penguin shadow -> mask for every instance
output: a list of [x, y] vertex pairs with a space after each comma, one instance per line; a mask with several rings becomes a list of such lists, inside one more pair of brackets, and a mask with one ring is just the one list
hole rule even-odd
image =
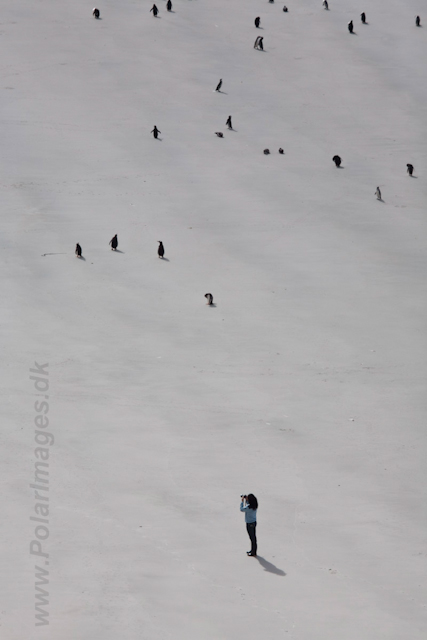
[[162, 257], [161, 260], [166, 262], [170, 262], [170, 260], [168, 258], [164, 257]]
[[82, 255], [77, 257], [79, 258], [77, 259], [83, 260], [81, 261], [86, 261], [85, 257]]
[[278, 568], [273, 564], [268, 561], [264, 558], [258, 555], [257, 554], [256, 558], [265, 571], [281, 576], [286, 576], [286, 573], [282, 570]]
[[227, 131], [232, 132], [238, 132], [238, 130], [236, 130], [236, 129], [232, 127], [232, 128], [227, 129]]
[[228, 95], [228, 93], [221, 90], [218, 90], [214, 92], [220, 93], [226, 95]]
[[414, 175], [410, 175], [409, 177], [413, 179], [418, 179], [418, 176]]
[[126, 253], [121, 250], [117, 249], [116, 249], [115, 248], [114, 253], [118, 253], [123, 254]]
[[340, 165], [335, 168], [339, 169], [344, 169], [345, 167], [341, 165]]
[[162, 141], [163, 139], [159, 137], [155, 138], [154, 139], [158, 141]]
[[217, 306], [216, 303], [212, 302], [213, 303], [206, 305], [209, 306], [211, 308], [213, 308]]
[[377, 198], [377, 202], [378, 201], [385, 204], [386, 202], [382, 199], [384, 198]]

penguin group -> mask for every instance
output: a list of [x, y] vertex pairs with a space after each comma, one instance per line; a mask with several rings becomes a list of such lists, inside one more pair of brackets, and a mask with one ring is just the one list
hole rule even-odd
[[[254, 49], [264, 51], [263, 36], [258, 36], [255, 41], [254, 45]], [[116, 233], [109, 243], [112, 251], [117, 251], [118, 245], [118, 238]], [[165, 251], [164, 246], [162, 241], [158, 241], [158, 257], [164, 260]], [[332, 159], [337, 168], [341, 168], [342, 158], [338, 155], [334, 155]], [[82, 258], [82, 246], [77, 242], [75, 249], [75, 254], [78, 258]], [[413, 177], [414, 165], [409, 163], [406, 165], [408, 175]], [[215, 92], [220, 93], [224, 81], [221, 77], [215, 88]], [[213, 297], [211, 293], [207, 293], [205, 296], [208, 305], [213, 306]], [[353, 20], [350, 20], [347, 25], [348, 30], [350, 34], [354, 34], [354, 27]], [[225, 123], [229, 130], [233, 130], [231, 115], [229, 115]], [[154, 17], [158, 16], [159, 10], [155, 3], [150, 10]], [[382, 201], [382, 194], [379, 186], [377, 186], [375, 193], [377, 200]], [[92, 12], [94, 19], [100, 19], [100, 10], [95, 7]], [[160, 132], [156, 125], [151, 132], [154, 138], [158, 139]], [[254, 24], [257, 29], [260, 29], [261, 19], [258, 15], [254, 20]], [[366, 13], [362, 11], [360, 18], [362, 24], [367, 24]], [[172, 0], [167, 0], [166, 9], [168, 12], [172, 12]], [[421, 19], [418, 14], [415, 19], [415, 23], [417, 27], [421, 27]], [[328, 0], [323, 0], [322, 5], [325, 10], [329, 10]], [[215, 134], [219, 139], [224, 137], [222, 132], [216, 130]], [[264, 155], [270, 155], [270, 150], [266, 147], [263, 151]], [[277, 153], [284, 155], [284, 148], [279, 148]], [[288, 13], [288, 7], [284, 5], [282, 11]], [[274, 4], [274, 0], [267, 0], [270, 4]]]

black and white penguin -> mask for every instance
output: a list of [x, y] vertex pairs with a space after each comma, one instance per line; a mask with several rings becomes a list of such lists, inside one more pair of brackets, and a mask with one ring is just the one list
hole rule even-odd
[[229, 130], [232, 130], [233, 129], [232, 124], [231, 115], [230, 115], [227, 120], [225, 124], [226, 124]]
[[288, 12], [288, 9], [286, 5], [283, 7], [283, 12]]
[[420, 27], [421, 25], [421, 23], [420, 16], [416, 16], [416, 18], [415, 22], [417, 27]]
[[263, 47], [263, 37], [259, 37], [258, 42], [257, 48], [262, 51], [264, 50]]
[[329, 6], [328, 8], [328, 2], [327, 0], [323, 0], [323, 4], [322, 2], [324, 8], [326, 9], [324, 10], [328, 10]]
[[216, 87], [215, 91], [217, 92], [220, 91], [220, 90], [222, 86], [222, 80], [221, 78], [217, 86]]
[[279, 148], [278, 152], [280, 153], [278, 154], [284, 154], [284, 152], [283, 148]]
[[414, 168], [412, 164], [408, 164], [406, 165], [407, 167], [407, 172], [411, 177], [413, 174], [413, 172]]
[[348, 24], [348, 30], [352, 35], [354, 27], [353, 25], [353, 21], [351, 20]]
[[263, 152], [264, 154], [265, 155], [269, 155], [270, 153], [270, 151], [267, 147], [266, 150], [265, 148]]
[[379, 186], [376, 189], [375, 196], [376, 194], [377, 200], [381, 200], [382, 199], [381, 192]]
[[92, 14], [93, 12], [93, 16], [97, 19], [99, 19], [100, 15], [100, 12], [98, 8], [94, 8]]
[[206, 293], [204, 297], [206, 298], [208, 302], [207, 303], [208, 305], [212, 305], [213, 303], [213, 295], [210, 293]]
[[76, 256], [80, 258], [82, 255], [82, 249], [79, 243], [76, 244], [75, 252]]
[[164, 246], [162, 242], [163, 241], [157, 241], [159, 242], [158, 253], [159, 258], [161, 258], [163, 259], [165, 251], [164, 250]]
[[215, 132], [215, 135], [220, 138], [223, 138], [223, 133], [221, 132]]
[[159, 11], [156, 5], [154, 3], [153, 6], [150, 10], [150, 12], [153, 12], [153, 16], [156, 17], [159, 12]]
[[111, 250], [116, 250], [118, 246], [118, 241], [117, 234], [110, 240], [109, 244], [111, 245]]
[[364, 24], [366, 24], [366, 16], [365, 12], [362, 12], [360, 16], [361, 18], [361, 22]]
[[172, 4], [171, 0], [168, 0], [166, 6], [167, 11], [170, 12], [172, 11]]
[[336, 167], [340, 167], [341, 163], [342, 160], [341, 160], [340, 156], [336, 155], [332, 158], [332, 159], [336, 166]]
[[256, 28], [259, 28], [261, 20], [260, 17], [256, 17], [254, 23]]
[[157, 125], [155, 125], [153, 130], [150, 132], [153, 133], [154, 138], [156, 139], [158, 138], [158, 134], [162, 132], [155, 126]]

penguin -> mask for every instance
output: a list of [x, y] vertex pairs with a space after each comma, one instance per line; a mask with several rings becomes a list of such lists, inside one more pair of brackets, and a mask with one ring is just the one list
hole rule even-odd
[[168, 0], [166, 6], [168, 12], [171, 12], [172, 10], [172, 4], [171, 0]]
[[215, 132], [215, 135], [220, 138], [223, 138], [223, 133], [221, 132]]
[[257, 49], [258, 47], [259, 39], [260, 41], [260, 36], [257, 36], [257, 37], [254, 44], [254, 49]]
[[353, 21], [351, 20], [348, 24], [348, 30], [352, 35], [353, 33], [353, 29], [354, 29], [353, 25]]
[[154, 3], [153, 6], [150, 10], [150, 12], [153, 12], [153, 16], [156, 17], [159, 11], [156, 5]]
[[414, 168], [412, 164], [408, 164], [406, 165], [407, 167], [407, 172], [411, 177], [413, 174], [413, 172]]
[[227, 120], [225, 124], [227, 125], [229, 130], [232, 130], [233, 129], [232, 124], [231, 115], [230, 115]]
[[163, 241], [157, 241], [159, 242], [158, 253], [159, 258], [163, 259], [164, 255], [164, 246], [162, 242]]
[[79, 243], [76, 244], [75, 253], [78, 258], [80, 258], [82, 255], [82, 249]]
[[340, 167], [341, 163], [342, 160], [341, 160], [340, 156], [336, 155], [331, 159], [335, 162], [336, 167]]
[[288, 12], [288, 9], [286, 5], [283, 7], [283, 12]]
[[151, 134], [152, 132], [155, 139], [159, 138], [158, 137], [158, 134], [161, 133], [156, 126], [155, 124], [153, 131], [152, 129]]
[[99, 19], [100, 15], [100, 12], [98, 8], [94, 8], [92, 14], [93, 12], [93, 16], [97, 19]]
[[259, 28], [261, 19], [259, 18], [261, 17], [256, 17], [254, 23], [256, 28]]
[[270, 150], [267, 148], [266, 149], [265, 148], [263, 152], [265, 155], [269, 155], [270, 154]]
[[264, 50], [263, 47], [263, 37], [260, 37], [258, 41], [258, 47], [257, 47], [258, 49], [263, 51]]
[[274, 3], [274, 0], [269, 0], [269, 3]]
[[421, 23], [420, 16], [416, 16], [416, 18], [415, 22], [417, 27], [420, 27], [421, 25]]
[[278, 152], [280, 153], [278, 154], [284, 154], [284, 152], [283, 148], [279, 148]]
[[328, 2], [327, 0], [323, 0], [323, 3], [322, 3], [325, 10], [328, 10], [329, 6], [328, 8]]
[[210, 293], [206, 293], [204, 297], [208, 300], [207, 305], [210, 305], [210, 307], [213, 303], [213, 295]]
[[376, 189], [375, 196], [376, 194], [377, 200], [382, 200], [381, 192], [379, 186]]
[[361, 22], [364, 24], [366, 24], [366, 16], [365, 12], [362, 12], [360, 16], [361, 18]]
[[111, 250], [117, 251], [118, 243], [117, 234], [110, 240], [109, 244], [111, 245]]
[[218, 92], [219, 92], [222, 86], [222, 80], [221, 78], [217, 86], [216, 87], [215, 91]]

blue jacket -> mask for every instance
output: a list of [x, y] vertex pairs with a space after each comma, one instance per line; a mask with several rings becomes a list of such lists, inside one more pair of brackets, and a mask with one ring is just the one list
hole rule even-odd
[[247, 503], [245, 506], [242, 500], [240, 507], [240, 511], [245, 513], [245, 522], [248, 523], [252, 523], [256, 522], [256, 516], [257, 510], [251, 509]]

